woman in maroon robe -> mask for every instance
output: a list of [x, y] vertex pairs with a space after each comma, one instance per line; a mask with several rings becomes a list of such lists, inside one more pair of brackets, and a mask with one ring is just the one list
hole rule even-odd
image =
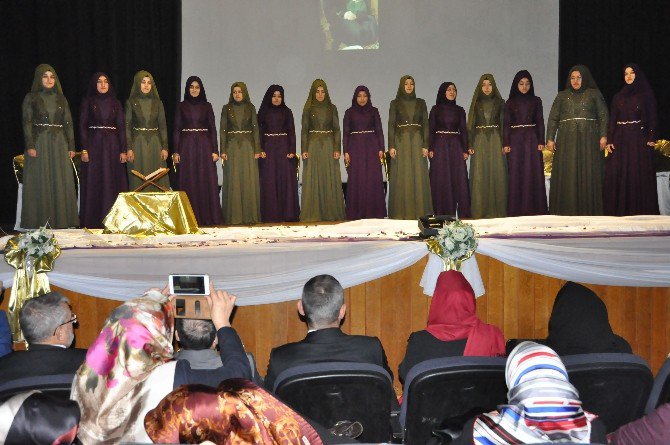
[[626, 85], [613, 97], [607, 139], [611, 142], [606, 149], [609, 155], [606, 160], [603, 194], [604, 211], [606, 215], [618, 216], [648, 214], [659, 214], [655, 171], [653, 163], [653, 149], [656, 137], [657, 123], [656, 101], [650, 85], [642, 70], [635, 64], [627, 64], [624, 69], [624, 78]]
[[174, 148], [173, 161], [177, 168], [180, 189], [186, 192], [199, 225], [219, 225], [223, 224], [221, 207], [219, 198], [216, 165], [219, 156], [214, 112], [212, 106], [207, 100], [205, 90], [200, 77], [190, 76], [186, 82], [183, 102], [179, 103], [175, 115], [175, 123], [173, 133]]
[[126, 139], [124, 111], [106, 74], [99, 71], [93, 75], [89, 84], [86, 95], [81, 104], [79, 126], [82, 151], [80, 205], [80, 219], [82, 227], [95, 228], [102, 228], [102, 222], [114, 203], [119, 193], [128, 191], [128, 183], [126, 169]]
[[456, 104], [457, 89], [453, 82], [443, 82], [439, 88], [435, 105], [431, 109], [429, 116], [430, 134], [429, 139], [430, 177], [431, 190], [434, 213], [440, 215], [455, 215], [457, 211], [460, 217], [471, 217], [470, 198], [466, 161], [468, 157], [468, 138], [465, 113], [464, 109]]
[[379, 113], [377, 108], [372, 106], [370, 92], [366, 86], [357, 86], [352, 99], [352, 106], [346, 110], [343, 121], [343, 149], [348, 172], [348, 176], [346, 200], [346, 215], [349, 220], [386, 217], [385, 193], [380, 161], [384, 154], [384, 136]]
[[278, 85], [271, 85], [266, 92], [258, 112], [258, 123], [260, 131], [261, 147], [265, 156], [259, 159], [261, 221], [266, 222], [283, 222], [298, 221], [300, 212], [299, 208], [297, 174], [296, 139], [293, 113], [285, 104], [283, 87]]
[[545, 129], [542, 102], [540, 98], [535, 96], [533, 80], [529, 72], [521, 69], [515, 76], [510, 89], [510, 94], [504, 108], [503, 143], [503, 152], [507, 155], [508, 178], [507, 209], [507, 216], [541, 215], [547, 213], [547, 201], [542, 150], [544, 149], [544, 135]]

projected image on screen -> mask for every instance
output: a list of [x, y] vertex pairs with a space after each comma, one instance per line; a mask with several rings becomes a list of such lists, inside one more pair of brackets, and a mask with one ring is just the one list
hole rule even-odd
[[379, 48], [378, 20], [379, 16], [378, 4], [380, 0], [320, 0], [321, 8], [321, 26], [325, 40], [324, 44], [325, 50], [354, 50], [375, 49]]

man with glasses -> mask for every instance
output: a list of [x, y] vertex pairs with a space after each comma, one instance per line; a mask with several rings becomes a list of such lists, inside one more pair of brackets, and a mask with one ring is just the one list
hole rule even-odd
[[23, 334], [28, 344], [28, 351], [16, 351], [0, 358], [0, 383], [20, 378], [45, 375], [74, 373], [85, 359], [87, 350], [71, 348], [74, 338], [74, 326], [77, 322], [77, 316], [72, 313], [68, 298], [57, 292], [50, 292], [29, 300], [24, 305], [20, 312], [19, 321]]

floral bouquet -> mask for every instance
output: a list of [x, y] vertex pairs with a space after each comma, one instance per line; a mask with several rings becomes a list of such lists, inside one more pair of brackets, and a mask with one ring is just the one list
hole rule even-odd
[[444, 270], [459, 270], [463, 262], [472, 256], [476, 249], [478, 244], [474, 228], [471, 224], [465, 223], [458, 219], [453, 222], [445, 223], [436, 236], [430, 238], [426, 241], [429, 251], [437, 255], [443, 260], [444, 266]]

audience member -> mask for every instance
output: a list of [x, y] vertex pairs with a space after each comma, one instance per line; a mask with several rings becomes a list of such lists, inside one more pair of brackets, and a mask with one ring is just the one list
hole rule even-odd
[[73, 443], [77, 434], [80, 417], [79, 407], [76, 402], [52, 397], [34, 390], [20, 393], [13, 396], [0, 405], [0, 443], [7, 445], [42, 445], [46, 444], [59, 445], [68, 445]]
[[462, 273], [453, 270], [440, 273], [430, 307], [426, 329], [412, 333], [409, 337], [405, 356], [399, 367], [399, 377], [402, 382], [413, 366], [425, 360], [442, 357], [461, 356], [503, 356], [505, 352], [505, 344], [503, 335], [499, 328], [482, 322], [476, 315], [476, 301], [473, 289]]
[[0, 371], [3, 381], [8, 381], [20, 378], [46, 375], [75, 373], [86, 357], [86, 350], [70, 348], [74, 340], [74, 325], [77, 321], [77, 316], [72, 313], [68, 299], [60, 293], [53, 291], [28, 300], [21, 309], [19, 316], [19, 323], [28, 345], [28, 350], [13, 352], [0, 358]]
[[175, 321], [175, 337], [181, 348], [181, 349], [173, 355], [176, 360], [185, 360], [189, 362], [191, 369], [213, 369], [221, 367], [222, 363], [219, 354], [216, 350], [218, 342], [216, 334], [216, 329], [212, 321], [208, 320], [176, 318]]
[[517, 345], [508, 358], [505, 373], [508, 389], [508, 405], [502, 405], [495, 411], [477, 416], [465, 424], [462, 434], [451, 443], [455, 445], [492, 443], [501, 444], [523, 444], [556, 442], [589, 443], [606, 443], [605, 426], [595, 415], [584, 411], [576, 388], [570, 383], [566, 369], [559, 356], [551, 349], [543, 345], [527, 341]]
[[271, 353], [266, 376], [264, 382], [265, 388], [272, 391], [277, 376], [284, 370], [299, 365], [337, 361], [367, 363], [379, 365], [386, 369], [392, 377], [381, 342], [378, 338], [358, 335], [348, 335], [341, 331], [340, 326], [346, 312], [344, 301], [344, 290], [338, 281], [330, 275], [320, 275], [312, 278], [304, 286], [301, 300], [297, 302], [298, 312], [306, 318], [309, 331], [302, 341], [286, 344], [273, 349]]
[[142, 297], [127, 302], [115, 309], [106, 321], [100, 334], [89, 349], [85, 362], [78, 371], [73, 385], [71, 398], [78, 402], [82, 413], [79, 436], [82, 443], [91, 444], [103, 441], [116, 442], [149, 442], [143, 423], [144, 415], [172, 390], [183, 384], [197, 383], [216, 386], [223, 380], [230, 378], [251, 378], [249, 364], [239, 337], [230, 325], [229, 320], [236, 298], [223, 291], [217, 291], [211, 286], [209, 300], [212, 320], [215, 327], [220, 349], [221, 367], [212, 370], [192, 369], [187, 360], [174, 360], [172, 343], [174, 319], [173, 306], [167, 296], [156, 290], [149, 291]]
[[665, 445], [670, 444], [670, 403], [666, 403], [658, 407], [656, 410], [645, 416], [621, 427], [614, 432], [608, 435], [608, 443], [612, 445]]

